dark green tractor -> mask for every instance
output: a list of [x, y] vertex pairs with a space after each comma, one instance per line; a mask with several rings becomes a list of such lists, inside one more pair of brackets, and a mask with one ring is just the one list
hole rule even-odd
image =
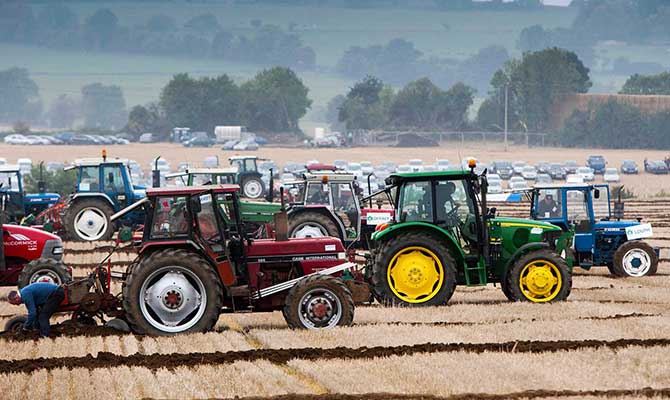
[[376, 299], [385, 304], [426, 306], [446, 304], [453, 294], [456, 285], [479, 286], [491, 283], [500, 284], [503, 292], [510, 301], [546, 302], [564, 300], [570, 294], [572, 262], [563, 258], [572, 242], [573, 231], [564, 232], [552, 224], [524, 219], [495, 217], [495, 208], [488, 210], [486, 201], [487, 183], [485, 174], [477, 176], [472, 165], [471, 171], [457, 171], [402, 173], [391, 175], [386, 181], [386, 193], [394, 207], [394, 220], [389, 224], [379, 224], [371, 238], [372, 250], [368, 273]]

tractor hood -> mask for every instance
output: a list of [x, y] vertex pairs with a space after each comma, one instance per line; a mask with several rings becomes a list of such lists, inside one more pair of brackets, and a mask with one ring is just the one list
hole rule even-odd
[[619, 230], [625, 230], [625, 228], [633, 226], [641, 225], [641, 222], [627, 220], [629, 221], [598, 221], [593, 225], [594, 229], [599, 230], [606, 230], [610, 231]]
[[134, 186], [133, 191], [133, 195], [136, 200], [146, 197], [146, 192], [145, 188], [140, 188], [136, 186]]
[[58, 236], [42, 230], [34, 228], [22, 226], [5, 224], [3, 227], [3, 237], [5, 249], [5, 257], [13, 257], [28, 260], [34, 260], [42, 257], [60, 259], [63, 253], [63, 246], [62, 241]]
[[37, 193], [33, 194], [27, 194], [25, 197], [26, 202], [30, 204], [46, 204], [55, 203], [59, 201], [61, 197], [58, 193]]
[[272, 221], [274, 217], [274, 214], [278, 213], [281, 209], [281, 204], [264, 202], [241, 201], [239, 206], [242, 219], [247, 222], [258, 222], [263, 223]]
[[340, 252], [344, 259], [344, 247], [339, 239], [330, 237], [324, 237], [320, 238], [303, 238], [290, 239], [286, 241], [279, 241], [272, 239], [258, 239], [253, 241], [252, 245], [247, 246], [247, 257], [252, 258], [280, 257], [293, 259], [304, 258], [312, 259], [316, 257], [334, 255], [338, 256]]
[[538, 221], [520, 218], [502, 217], [490, 219], [490, 224], [499, 224], [503, 228], [516, 228], [523, 227], [533, 229], [535, 228], [540, 229], [543, 231], [560, 231], [561, 228], [547, 222]]

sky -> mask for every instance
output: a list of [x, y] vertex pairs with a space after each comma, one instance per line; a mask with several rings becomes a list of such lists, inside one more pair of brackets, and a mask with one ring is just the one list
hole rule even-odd
[[571, 0], [544, 0], [543, 4], [544, 3], [546, 5], [554, 5], [567, 6], [570, 4]]

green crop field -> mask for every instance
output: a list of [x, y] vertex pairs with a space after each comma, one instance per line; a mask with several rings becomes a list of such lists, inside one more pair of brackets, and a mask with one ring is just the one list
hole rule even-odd
[[[295, 23], [295, 32], [317, 52], [318, 71], [298, 73], [310, 89], [309, 95], [314, 101], [311, 112], [303, 119], [303, 128], [308, 129], [320, 121], [321, 110], [333, 96], [346, 92], [352, 81], [333, 73], [333, 68], [345, 50], [352, 45], [382, 44], [399, 37], [412, 41], [427, 57], [434, 56], [462, 59], [476, 53], [480, 48], [495, 44], [505, 46], [511, 54], [518, 56], [516, 41], [521, 29], [538, 23], [548, 28], [570, 25], [576, 15], [573, 8], [550, 7], [532, 12], [484, 12], [480, 11], [444, 12], [427, 9], [365, 9], [260, 5], [231, 5], [215, 3], [197, 4], [175, 1], [171, 2], [95, 2], [69, 3], [82, 22], [99, 8], [107, 7], [117, 14], [121, 25], [130, 26], [142, 24], [155, 14], [171, 15], [181, 24], [195, 15], [210, 12], [217, 16], [223, 28], [237, 34], [251, 34], [253, 19], [287, 28], [290, 23]], [[187, 72], [195, 76], [227, 74], [239, 82], [252, 77], [262, 66], [216, 60], [58, 50], [0, 44], [0, 69], [17, 66], [28, 68], [40, 88], [40, 93], [46, 105], [60, 94], [79, 95], [81, 86], [94, 82], [122, 86], [128, 107], [156, 100], [162, 86], [176, 73]], [[611, 60], [624, 55], [632, 61], [650, 61], [666, 63], [667, 51], [650, 46], [628, 46], [621, 44], [608, 44], [597, 47], [598, 54]], [[591, 72], [595, 91], [617, 91], [626, 77], [596, 71]], [[45, 3], [34, 3], [35, 12]]]

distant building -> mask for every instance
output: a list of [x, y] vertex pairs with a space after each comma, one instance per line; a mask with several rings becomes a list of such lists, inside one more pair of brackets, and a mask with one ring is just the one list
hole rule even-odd
[[590, 103], [601, 104], [613, 99], [618, 102], [628, 104], [638, 108], [643, 112], [648, 113], [654, 113], [662, 111], [670, 111], [670, 96], [666, 95], [631, 95], [609, 94], [575, 94], [566, 96], [555, 103], [552, 113], [551, 128], [561, 128], [566, 119], [570, 117], [574, 110], [586, 111]]

